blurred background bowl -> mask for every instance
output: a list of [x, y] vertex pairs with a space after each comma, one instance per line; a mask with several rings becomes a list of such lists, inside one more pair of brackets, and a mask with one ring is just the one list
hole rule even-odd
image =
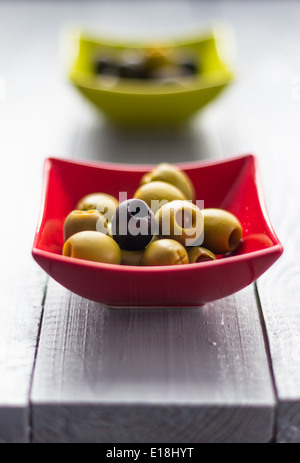
[[[68, 78], [75, 87], [111, 121], [117, 125], [135, 127], [161, 127], [182, 124], [220, 94], [233, 80], [234, 76], [232, 67], [229, 63], [230, 50], [225, 49], [228, 44], [227, 37], [231, 32], [228, 26], [214, 26], [191, 37], [183, 37], [175, 39], [148, 40], [140, 41], [131, 40], [127, 41], [114, 40], [87, 33], [80, 29], [76, 28], [67, 31], [65, 37], [68, 53]], [[153, 79], [143, 80], [119, 78], [99, 77], [94, 70], [94, 58], [100, 51], [115, 53], [124, 50], [148, 50], [158, 46], [162, 49], [195, 54], [200, 70], [195, 76], [183, 77], [177, 83], [169, 82], [161, 85]]]

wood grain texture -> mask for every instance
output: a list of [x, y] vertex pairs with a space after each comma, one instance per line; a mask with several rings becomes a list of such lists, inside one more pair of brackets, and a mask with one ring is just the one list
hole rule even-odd
[[[35, 442], [40, 443], [45, 442], [45, 435], [47, 431], [47, 442], [62, 443], [115, 443], [119, 444], [138, 443], [185, 443], [189, 444], [202, 443], [235, 443], [268, 442], [270, 435], [270, 422], [272, 418], [272, 411], [264, 409], [258, 406], [247, 406], [243, 408], [236, 406], [230, 408], [226, 406], [212, 407], [208, 405], [197, 408], [178, 405], [170, 407], [165, 405], [149, 404], [128, 405], [110, 404], [96, 407], [89, 403], [77, 404], [59, 406], [55, 405], [40, 405], [35, 416]], [[259, 422], [259, 429], [254, 425]]]
[[[244, 5], [238, 5], [234, 2], [223, 2], [224, 10], [234, 25], [238, 39], [241, 68], [240, 77], [232, 93], [226, 95], [227, 105], [219, 106], [215, 112], [216, 123], [220, 129], [218, 132], [224, 155], [239, 153], [246, 148], [258, 155], [267, 207], [274, 227], [285, 248], [283, 256], [269, 271], [258, 280], [257, 284], [272, 362], [278, 405], [277, 409], [276, 438], [278, 442], [300, 442], [300, 320], [299, 213], [299, 198], [300, 194], [298, 173], [300, 136], [299, 131], [300, 110], [299, 85], [299, 67], [295, 59], [300, 43], [300, 37], [297, 18], [300, 12], [300, 5], [293, 2], [272, 4], [272, 13], [268, 2], [255, 3], [244, 10]], [[255, 23], [255, 34], [250, 34], [250, 26]]]
[[70, 294], [54, 282], [50, 280], [32, 392], [33, 412], [33, 438], [35, 442], [85, 441], [94, 442], [201, 442], [209, 441], [266, 442], [271, 439], [274, 416], [274, 400], [253, 288], [249, 288], [237, 295], [198, 309], [111, 309]]
[[[297, 2], [199, 2], [175, 1], [171, 11], [167, 2], [161, 2], [154, 10], [152, 2], [119, 2], [29, 2], [2, 2], [0, 8], [0, 43], [5, 44], [0, 53], [0, 74], [6, 83], [6, 97], [0, 101], [0, 195], [10, 206], [6, 211], [5, 223], [19, 225], [2, 227], [0, 275], [1, 279], [0, 320], [0, 441], [71, 442], [268, 442], [275, 438], [279, 442], [300, 442], [300, 332], [298, 199], [299, 133], [300, 94], [297, 87], [299, 68], [296, 59], [300, 43], [298, 22], [300, 6]], [[31, 259], [30, 250], [39, 210], [43, 159], [49, 155], [118, 162], [174, 162], [222, 158], [248, 152], [258, 154], [267, 206], [271, 220], [285, 248], [285, 254], [258, 282], [233, 296], [194, 310], [112, 310], [73, 295], [45, 276]], [[233, 25], [238, 45], [239, 70], [235, 84], [187, 127], [172, 133], [129, 133], [112, 128], [66, 84], [60, 66], [58, 38], [65, 21], [92, 22], [108, 32], [151, 35], [155, 31], [166, 34], [173, 30], [194, 29], [215, 19], [224, 19]]]
[[[32, 408], [33, 442], [85, 441], [90, 442], [256, 442], [269, 442], [273, 435], [275, 399], [254, 288], [250, 287], [237, 295], [195, 310], [112, 310], [70, 294], [51, 280], [48, 289], [31, 398]], [[168, 161], [174, 162], [221, 158], [222, 154], [213, 105], [191, 125], [180, 130], [167, 132], [126, 132], [109, 126], [89, 105], [85, 105], [81, 126], [74, 153], [74, 158], [135, 163]], [[196, 24], [187, 3], [181, 3], [181, 24]], [[124, 20], [125, 10], [121, 8], [111, 21], [106, 21], [106, 27], [114, 26], [116, 31]], [[130, 20], [141, 29], [145, 21], [141, 11], [135, 11]], [[147, 16], [147, 27], [155, 25], [157, 14], [151, 9], [154, 18]], [[164, 15], [160, 15], [160, 26], [163, 21]]]
[[[72, 149], [77, 128], [78, 115], [73, 110], [83, 103], [64, 88], [53, 72], [53, 66], [57, 59], [57, 23], [51, 33], [51, 23], [43, 28], [32, 5], [26, 9], [26, 5], [1, 4], [0, 9], [0, 73], [5, 83], [5, 91], [0, 102], [0, 197], [4, 212], [1, 219], [0, 264], [0, 442], [28, 442], [30, 438], [30, 419], [29, 400], [31, 384], [47, 278], [34, 262], [31, 256], [31, 249], [41, 201], [43, 163], [46, 156]], [[47, 58], [43, 66], [41, 58], [46, 53]]]

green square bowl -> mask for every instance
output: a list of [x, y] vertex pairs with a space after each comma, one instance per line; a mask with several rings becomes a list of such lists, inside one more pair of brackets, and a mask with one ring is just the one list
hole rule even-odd
[[181, 84], [158, 85], [157, 83], [147, 80], [120, 79], [111, 86], [111, 81], [98, 77], [93, 70], [93, 56], [103, 50], [112, 52], [124, 49], [145, 49], [153, 47], [153, 41], [128, 42], [114, 41], [89, 34], [79, 29], [69, 30], [66, 36], [68, 55], [68, 78], [75, 87], [110, 120], [118, 125], [136, 127], [157, 127], [178, 125], [184, 123], [202, 108], [219, 95], [233, 80], [234, 74], [229, 63], [230, 52], [228, 45], [229, 27], [211, 27], [208, 31], [199, 33], [197, 36], [165, 40], [159, 40], [159, 47], [193, 51], [201, 63], [201, 72], [192, 78], [184, 78]]

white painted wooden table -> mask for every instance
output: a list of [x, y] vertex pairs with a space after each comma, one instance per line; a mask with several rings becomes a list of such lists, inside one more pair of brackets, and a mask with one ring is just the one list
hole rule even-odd
[[[300, 442], [300, 221], [299, 217], [300, 123], [300, 4], [296, 2], [179, 1], [175, 2], [20, 2], [0, 2], [0, 196], [2, 204], [0, 260], [0, 442], [196, 443], [201, 442]], [[283, 257], [253, 285], [232, 296], [197, 309], [113, 310], [73, 295], [45, 275], [33, 260], [30, 253], [40, 205], [43, 161], [48, 155], [117, 162], [173, 162], [223, 158], [254, 152], [259, 159], [267, 207], [274, 227], [285, 248]], [[235, 84], [196, 118], [189, 127], [175, 132], [151, 135], [120, 132], [110, 127], [64, 80], [58, 50], [58, 40], [62, 26], [72, 20], [82, 22], [96, 21], [102, 29], [120, 34], [192, 28], [218, 20], [230, 21], [235, 31], [238, 55], [238, 77]]]

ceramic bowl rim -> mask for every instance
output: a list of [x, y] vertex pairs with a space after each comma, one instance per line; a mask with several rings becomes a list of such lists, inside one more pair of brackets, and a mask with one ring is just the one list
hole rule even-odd
[[132, 274], [136, 272], [142, 272], [146, 274], [158, 273], [181, 272], [191, 271], [192, 269], [205, 271], [206, 268], [214, 266], [217, 267], [250, 260], [263, 256], [267, 256], [273, 254], [277, 254], [281, 255], [283, 251], [283, 246], [276, 234], [270, 220], [266, 207], [263, 195], [261, 180], [259, 172], [257, 157], [253, 154], [246, 154], [225, 159], [206, 161], [195, 161], [183, 163], [176, 163], [177, 166], [185, 170], [194, 170], [206, 167], [220, 165], [237, 160], [252, 160], [254, 164], [254, 173], [259, 206], [266, 225], [274, 241], [273, 245], [267, 248], [261, 249], [238, 255], [230, 255], [224, 258], [212, 261], [175, 266], [170, 265], [162, 266], [144, 266], [122, 265], [103, 263], [79, 259], [73, 259], [67, 256], [60, 255], [54, 252], [38, 249], [37, 244], [38, 238], [44, 215], [47, 198], [47, 193], [49, 182], [48, 172], [52, 163], [65, 163], [111, 171], [114, 170], [125, 172], [148, 172], [154, 165], [136, 164], [126, 164], [77, 160], [68, 159], [53, 157], [46, 158], [44, 162], [44, 177], [41, 206], [38, 223], [36, 228], [32, 252], [32, 256], [39, 256], [52, 261], [60, 262], [84, 268], [97, 269], [101, 269], [113, 272]]

